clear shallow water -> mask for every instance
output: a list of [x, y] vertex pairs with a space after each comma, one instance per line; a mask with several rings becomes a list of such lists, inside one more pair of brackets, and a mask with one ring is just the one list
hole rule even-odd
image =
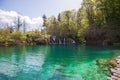
[[107, 77], [105, 74], [101, 73], [99, 68], [96, 64], [96, 59], [107, 58], [113, 58], [119, 55], [120, 55], [120, 47], [113, 47], [105, 48], [101, 47], [85, 46], [66, 46], [60, 45], [62, 46], [38, 46], [20, 47], [0, 47], [0, 80], [106, 80], [106, 76]]

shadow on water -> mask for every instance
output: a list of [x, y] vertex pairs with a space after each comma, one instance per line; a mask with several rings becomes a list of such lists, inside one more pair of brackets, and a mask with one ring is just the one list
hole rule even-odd
[[57, 74], [53, 74], [52, 78], [48, 79], [49, 80], [69, 80], [62, 75], [58, 74]]
[[9, 80], [9, 76], [8, 76], [4, 74], [0, 73], [0, 80]]

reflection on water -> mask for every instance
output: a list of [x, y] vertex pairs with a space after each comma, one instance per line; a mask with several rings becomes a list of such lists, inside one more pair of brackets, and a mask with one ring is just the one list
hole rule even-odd
[[106, 79], [106, 75], [102, 73], [99, 72], [99, 68], [96, 64], [96, 59], [101, 58], [112, 58], [118, 56], [120, 52], [120, 48], [119, 47], [115, 48], [112, 47], [108, 48], [99, 47], [83, 46], [66, 46], [60, 45], [62, 46], [37, 46], [19, 47], [0, 47], [0, 80], [104, 80]]
[[[1, 73], [0, 75], [4, 75], [5, 77], [5, 75], [13, 80], [14, 80], [15, 76], [16, 78], [19, 77], [21, 76], [19, 75], [23, 76], [21, 75], [25, 74], [29, 77], [28, 75], [30, 71], [31, 74], [32, 70], [34, 72], [40, 71], [41, 67], [42, 66], [44, 62], [44, 58], [46, 50], [44, 49], [46, 49], [44, 46], [43, 50], [41, 46], [40, 48], [37, 46], [33, 47], [10, 47], [6, 48], [8, 47], [1, 47], [0, 50], [0, 73]], [[22, 78], [18, 78], [18, 80], [21, 80]], [[1, 80], [5, 80], [7, 79], [3, 79]]]

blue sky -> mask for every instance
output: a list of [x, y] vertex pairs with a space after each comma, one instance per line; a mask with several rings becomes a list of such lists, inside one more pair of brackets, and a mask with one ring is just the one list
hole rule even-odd
[[76, 10], [80, 7], [81, 3], [82, 0], [0, 0], [0, 9], [5, 10], [11, 11], [9, 10], [15, 11], [21, 14], [22, 15], [28, 16], [32, 18], [42, 16], [43, 14], [47, 14], [45, 15], [49, 16], [53, 15], [57, 16], [59, 12], [61, 12], [65, 10], [72, 9], [76, 9]]
[[47, 17], [55, 15], [57, 17], [58, 14], [63, 11], [67, 10], [71, 10], [73, 9], [78, 10], [80, 8], [82, 0], [0, 0], [0, 28], [2, 27], [9, 26], [7, 25], [12, 26], [16, 26], [15, 22], [17, 17], [19, 16], [21, 20], [21, 22], [25, 21], [27, 25], [28, 28], [26, 29], [30, 30], [41, 29], [41, 28], [43, 24], [43, 20], [42, 18], [43, 14], [46, 14]]

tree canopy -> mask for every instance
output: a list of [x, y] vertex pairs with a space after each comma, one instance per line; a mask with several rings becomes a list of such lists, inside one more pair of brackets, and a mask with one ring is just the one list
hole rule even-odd
[[[23, 43], [27, 44], [32, 45], [32, 44], [49, 43], [48, 41], [49, 37], [55, 36], [57, 40], [58, 43], [59, 41], [69, 43], [70, 40], [74, 40], [77, 44], [89, 44], [110, 45], [116, 43], [120, 43], [120, 32], [119, 34], [120, 28], [120, 0], [83, 0], [81, 6], [78, 10], [79, 11], [73, 10], [66, 10], [62, 12], [59, 13], [57, 17], [53, 16], [47, 17], [44, 13], [43, 18], [43, 27], [41, 31], [35, 30], [37, 31], [26, 31], [26, 28], [25, 21], [22, 22], [21, 23], [19, 15], [16, 21], [16, 26], [15, 30], [11, 27], [6, 28], [4, 29], [0, 29], [0, 43], [1, 45], [13, 44]], [[23, 24], [23, 31], [20, 30], [20, 29]]]
[[47, 23], [45, 23], [49, 25], [46, 25], [47, 33], [51, 35], [52, 36], [56, 36], [60, 38], [71, 38], [75, 40], [75, 41], [79, 43], [94, 44], [102, 44], [100, 45], [108, 44], [112, 44], [118, 42], [120, 42], [120, 33], [119, 35], [120, 27], [120, 0], [109, 0], [111, 1], [103, 0], [83, 0], [81, 6], [78, 11], [72, 10], [67, 10], [60, 13], [59, 13], [57, 18], [54, 16], [50, 16], [52, 17], [47, 18]]

